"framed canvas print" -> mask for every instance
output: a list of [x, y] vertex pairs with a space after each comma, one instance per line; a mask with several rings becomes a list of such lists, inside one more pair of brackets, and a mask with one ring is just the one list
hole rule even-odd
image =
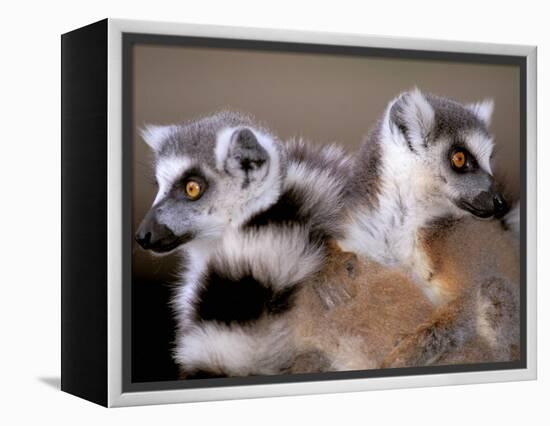
[[535, 379], [536, 364], [536, 47], [436, 41], [115, 20], [107, 19], [62, 35], [62, 390], [103, 405], [113, 406]]

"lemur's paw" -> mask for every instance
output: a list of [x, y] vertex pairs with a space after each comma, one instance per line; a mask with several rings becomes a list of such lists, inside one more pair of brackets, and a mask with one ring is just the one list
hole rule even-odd
[[430, 364], [431, 358], [437, 358], [430, 348], [432, 338], [429, 329], [421, 330], [414, 334], [404, 337], [384, 359], [381, 365], [381, 368], [396, 368], [417, 366]]
[[414, 333], [403, 338], [385, 358], [381, 364], [381, 368], [396, 368], [401, 367], [424, 366], [433, 364], [443, 355], [448, 351], [454, 349], [461, 338], [460, 328], [458, 322], [459, 302], [457, 302], [438, 312], [438, 313], [430, 322], [420, 325]]
[[292, 364], [285, 373], [297, 374], [298, 373], [317, 373], [329, 371], [331, 370], [331, 361], [325, 353], [320, 350], [313, 349], [313, 350], [306, 351], [299, 354], [292, 360]]

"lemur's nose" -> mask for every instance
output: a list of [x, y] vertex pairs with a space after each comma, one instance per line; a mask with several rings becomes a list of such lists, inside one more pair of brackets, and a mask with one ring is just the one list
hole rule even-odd
[[146, 250], [163, 248], [161, 247], [167, 244], [173, 243], [176, 238], [172, 231], [166, 226], [161, 224], [154, 220], [145, 220], [141, 225], [136, 233], [136, 242]]
[[147, 233], [140, 232], [138, 231], [135, 236], [136, 242], [144, 249], [149, 249], [151, 246], [151, 232], [145, 232]]
[[504, 216], [509, 211], [509, 207], [507, 203], [503, 197], [500, 193], [496, 193], [493, 198], [494, 210], [494, 215], [496, 218], [500, 218]]

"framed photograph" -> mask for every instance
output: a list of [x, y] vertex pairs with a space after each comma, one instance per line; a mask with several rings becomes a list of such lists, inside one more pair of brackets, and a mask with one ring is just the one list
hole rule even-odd
[[536, 379], [536, 47], [532, 47], [106, 19], [62, 35], [62, 390], [106, 406], [116, 406]]

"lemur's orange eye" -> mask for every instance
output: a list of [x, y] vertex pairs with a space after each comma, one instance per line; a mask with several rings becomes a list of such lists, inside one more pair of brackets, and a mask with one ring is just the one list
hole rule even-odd
[[185, 186], [186, 196], [187, 194], [188, 198], [192, 200], [196, 200], [201, 194], [202, 189], [200, 184], [196, 181], [192, 180], [188, 180]]
[[462, 169], [464, 166], [466, 162], [466, 157], [464, 152], [462, 151], [457, 151], [452, 155], [451, 160], [452, 166], [456, 169]]

